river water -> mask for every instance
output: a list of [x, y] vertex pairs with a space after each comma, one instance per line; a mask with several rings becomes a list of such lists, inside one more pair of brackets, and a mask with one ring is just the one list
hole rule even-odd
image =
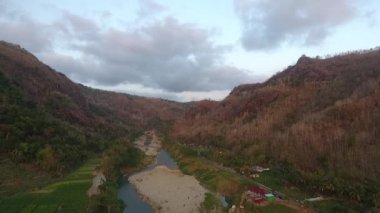
[[[121, 186], [118, 193], [118, 197], [127, 205], [123, 212], [124, 213], [153, 213], [154, 209], [146, 202], [140, 197], [133, 185], [128, 182], [127, 177], [125, 177]], [[148, 171], [153, 169], [157, 166], [165, 166], [169, 168], [170, 169], [178, 169], [176, 162], [174, 161], [166, 151], [162, 150], [158, 153], [157, 157], [157, 161], [153, 164], [149, 166], [145, 169], [142, 171]]]

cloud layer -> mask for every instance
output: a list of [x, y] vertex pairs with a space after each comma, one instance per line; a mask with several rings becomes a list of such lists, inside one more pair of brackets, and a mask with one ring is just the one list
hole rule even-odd
[[[183, 23], [172, 17], [167, 17], [149, 22], [133, 28], [127, 26], [103, 28], [93, 20], [64, 10], [60, 16], [48, 24], [39, 22], [30, 17], [20, 15], [16, 18], [0, 17], [0, 24], [4, 30], [0, 30], [0, 39], [18, 43], [39, 56], [42, 60], [60, 71], [65, 73], [75, 80], [85, 83], [102, 86], [133, 85], [139, 85], [146, 88], [155, 89], [169, 93], [200, 92], [223, 90], [227, 90], [239, 84], [256, 80], [244, 70], [224, 63], [223, 55], [229, 50], [228, 46], [215, 45], [213, 41], [213, 35], [210, 31], [189, 23]], [[139, 9], [146, 11], [159, 11], [165, 8], [151, 0], [147, 0]]]
[[324, 40], [329, 34], [333, 28], [350, 20], [355, 15], [355, 11], [349, 0], [336, 0], [332, 1], [328, 0], [285, 0], [277, 1], [255, 0], [234, 0], [235, 9], [241, 20], [243, 25], [243, 34], [241, 40], [243, 47], [248, 50], [259, 50], [275, 48], [286, 42], [295, 42], [307, 45], [312, 45], [317, 44]]
[[[224, 65], [222, 55], [227, 49], [226, 47], [214, 45], [211, 39], [211, 35], [208, 31], [191, 24], [183, 24], [172, 18], [167, 18], [132, 31], [128, 30], [112, 29], [102, 31], [88, 20], [67, 13], [62, 21], [58, 21], [62, 34], [72, 39], [71, 48], [81, 53], [80, 57], [75, 59], [57, 55], [45, 57], [51, 62], [64, 70], [70, 69], [63, 62], [70, 59], [72, 63], [67, 63], [75, 72], [75, 77], [84, 82], [95, 82], [102, 85], [114, 85], [126, 83], [136, 83], [154, 88], [166, 90], [172, 92], [217, 90], [230, 88], [240, 83], [252, 79], [246, 72], [235, 67]], [[57, 60], [49, 60], [53, 58]]]

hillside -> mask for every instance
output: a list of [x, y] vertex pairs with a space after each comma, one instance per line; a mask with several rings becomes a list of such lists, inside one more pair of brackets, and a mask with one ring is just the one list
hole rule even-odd
[[4, 42], [0, 42], [0, 57], [1, 73], [9, 80], [18, 85], [25, 95], [36, 103], [48, 109], [57, 116], [76, 124], [81, 124], [85, 125], [97, 123], [102, 123], [105, 117], [109, 116], [113, 119], [120, 116], [120, 120], [129, 120], [125, 123], [135, 123], [142, 126], [146, 125], [148, 120], [156, 118], [160, 118], [164, 120], [171, 120], [180, 114], [183, 110], [183, 105], [173, 102], [160, 99], [147, 98], [125, 94], [103, 91], [86, 87], [82, 85], [74, 83], [63, 74], [55, 71], [48, 66], [42, 63], [34, 56], [21, 47]]
[[377, 164], [380, 160], [380, 94], [380, 49], [340, 55], [325, 59], [313, 58], [302, 56], [294, 66], [290, 66], [263, 83], [237, 86], [224, 101], [217, 103], [200, 103], [192, 107], [182, 118], [177, 120], [173, 128], [172, 137], [177, 140], [198, 147], [210, 148], [212, 154], [208, 157], [236, 168], [248, 165], [264, 164], [279, 168], [288, 180], [311, 190], [345, 197], [374, 205], [380, 205], [380, 168]]
[[[17, 172], [25, 171], [29, 174], [35, 174], [32, 179], [39, 175], [46, 176], [61, 176], [77, 166], [94, 153], [98, 153], [106, 148], [116, 139], [122, 137], [132, 137], [135, 133], [151, 127], [161, 128], [184, 112], [185, 106], [174, 102], [158, 99], [147, 98], [112, 92], [108, 92], [90, 88], [74, 83], [63, 74], [56, 71], [41, 62], [34, 56], [19, 46], [0, 41], [0, 158], [3, 167], [12, 168]], [[12, 170], [0, 176], [0, 195], [16, 189], [12, 187], [21, 189], [19, 179], [22, 175], [14, 174]]]
[[[294, 184], [310, 191], [346, 198], [370, 205], [380, 206], [380, 168], [377, 164], [380, 160], [380, 56], [380, 49], [346, 54], [324, 59], [302, 56], [295, 65], [289, 67], [263, 83], [236, 86], [223, 101], [202, 101], [185, 104], [159, 99], [147, 98], [131, 95], [94, 89], [73, 82], [65, 76], [39, 61], [36, 57], [17, 45], [0, 42], [0, 151], [1, 169], [5, 171], [0, 176], [0, 196], [38, 186], [52, 177], [61, 177], [79, 165], [91, 155], [100, 153], [112, 144], [115, 139], [132, 137], [143, 129], [152, 128], [168, 131], [170, 126], [170, 136], [177, 141], [196, 148], [200, 147], [209, 153], [208, 158], [237, 169], [253, 165], [268, 165], [290, 184]], [[30, 182], [21, 181], [26, 174]]]

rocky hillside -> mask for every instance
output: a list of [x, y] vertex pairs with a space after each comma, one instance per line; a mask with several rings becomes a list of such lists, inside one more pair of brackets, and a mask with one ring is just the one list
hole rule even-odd
[[377, 164], [380, 160], [380, 81], [380, 49], [340, 55], [325, 59], [301, 57], [296, 64], [277, 74], [264, 83], [237, 86], [226, 99], [218, 103], [200, 103], [189, 110], [182, 119], [177, 120], [171, 135], [176, 139], [194, 146], [211, 147], [214, 152], [211, 158], [217, 159], [225, 164], [237, 167], [252, 164], [290, 165], [298, 178], [291, 176], [292, 181], [301, 183], [317, 191], [342, 195], [356, 200], [379, 205], [380, 201], [380, 168]]

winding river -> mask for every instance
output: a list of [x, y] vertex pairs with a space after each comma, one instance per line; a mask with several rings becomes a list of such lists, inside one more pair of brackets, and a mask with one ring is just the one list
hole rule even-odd
[[[154, 210], [148, 203], [143, 200], [136, 190], [133, 185], [128, 182], [128, 177], [125, 177], [121, 186], [118, 193], [118, 197], [127, 205], [123, 212], [126, 213], [126, 212], [131, 213], [152, 213], [155, 211]], [[178, 169], [177, 164], [170, 156], [166, 151], [162, 150], [160, 150], [157, 156], [157, 161], [153, 164], [149, 166], [145, 169], [142, 171], [146, 171], [151, 170], [158, 166], [162, 165], [167, 167], [170, 169]]]

